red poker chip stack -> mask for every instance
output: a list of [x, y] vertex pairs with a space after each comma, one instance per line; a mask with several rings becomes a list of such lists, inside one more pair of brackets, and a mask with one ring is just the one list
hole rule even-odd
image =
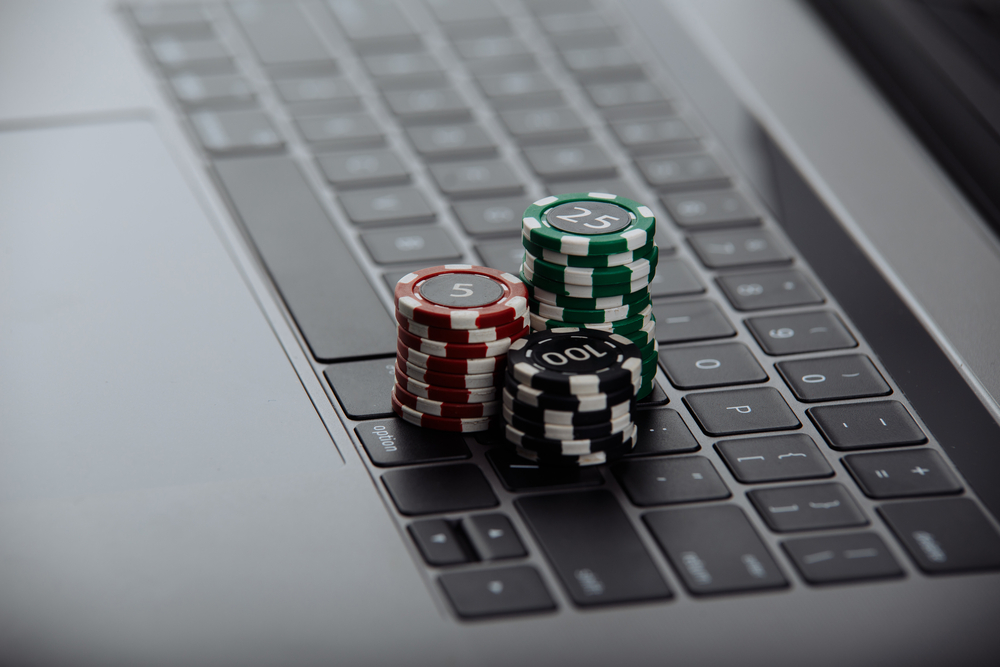
[[511, 343], [529, 333], [527, 289], [518, 277], [489, 268], [462, 264], [452, 264], [424, 269], [406, 275], [396, 284], [397, 355], [394, 385], [391, 398], [393, 410], [403, 419], [418, 426], [456, 432], [482, 431], [488, 429], [492, 418], [501, 412], [501, 396], [507, 353]]

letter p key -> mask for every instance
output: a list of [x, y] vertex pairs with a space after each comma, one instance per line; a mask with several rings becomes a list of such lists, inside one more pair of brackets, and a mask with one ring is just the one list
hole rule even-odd
[[743, 406], [734, 406], [725, 408], [728, 410], [734, 410], [741, 414], [747, 414], [753, 412], [750, 406], [745, 405]]

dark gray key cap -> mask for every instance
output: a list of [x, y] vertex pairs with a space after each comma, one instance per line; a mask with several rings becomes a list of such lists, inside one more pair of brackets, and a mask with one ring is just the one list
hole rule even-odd
[[381, 474], [382, 481], [400, 512], [406, 515], [418, 515], [469, 510], [496, 506], [498, 502], [480, 468], [473, 464], [454, 464], [441, 466], [428, 466], [391, 470]]
[[615, 465], [612, 470], [619, 482], [634, 504], [640, 506], [649, 506], [721, 499], [728, 498], [731, 494], [708, 459], [700, 456], [675, 458], [661, 458], [627, 461]]
[[262, 112], [253, 110], [241, 111], [204, 111], [191, 114], [191, 120], [201, 145], [207, 152], [218, 155], [258, 152], [272, 152], [283, 149], [284, 143], [268, 117]]
[[361, 239], [375, 262], [380, 264], [411, 263], [428, 265], [425, 263], [460, 259], [462, 255], [444, 229], [436, 226], [419, 226], [408, 228], [366, 232], [361, 235]]
[[384, 41], [408, 41], [416, 39], [416, 34], [411, 24], [393, 0], [329, 0], [328, 4], [341, 27], [349, 39], [356, 42], [365, 43]]
[[763, 272], [730, 274], [717, 278], [718, 283], [732, 304], [736, 309], [746, 311], [773, 308], [779, 308], [822, 303], [824, 299], [813, 286], [809, 279], [799, 271], [793, 268]]
[[766, 381], [767, 375], [748, 348], [740, 343], [725, 343], [706, 346], [662, 348], [659, 353], [659, 360], [672, 384], [676, 387], [686, 389], [745, 384]]
[[773, 263], [787, 263], [792, 260], [792, 256], [782, 243], [768, 232], [758, 229], [739, 229], [696, 234], [689, 236], [691, 245], [703, 263], [710, 268], [722, 268]]
[[233, 12], [261, 63], [266, 66], [283, 66], [324, 63], [331, 63], [332, 59], [313, 27], [297, 4], [250, 1], [231, 2]]
[[524, 249], [519, 239], [488, 241], [481, 241], [474, 246], [476, 251], [482, 259], [484, 264], [489, 267], [517, 275], [524, 258]]
[[324, 361], [393, 354], [395, 347], [395, 334], [392, 322], [385, 310], [377, 306], [380, 300], [307, 182], [293, 161], [285, 156], [228, 159], [214, 164], [220, 180], [315, 357]]
[[537, 571], [528, 565], [508, 568], [477, 570], [444, 574], [438, 580], [459, 617], [476, 618], [553, 610], [556, 606]]
[[558, 50], [563, 50], [579, 48], [594, 48], [614, 46], [620, 44], [620, 39], [615, 28], [611, 25], [604, 25], [575, 31], [571, 33], [564, 32], [552, 34], [550, 40], [553, 46]]
[[726, 173], [713, 157], [704, 153], [687, 153], [662, 156], [641, 157], [636, 159], [636, 163], [646, 180], [651, 186], [665, 190], [681, 190], [714, 187], [727, 184], [728, 180]]
[[362, 57], [362, 61], [369, 74], [375, 79], [391, 79], [401, 77], [413, 77], [421, 81], [427, 81], [427, 75], [444, 75], [440, 65], [429, 53], [422, 52], [418, 53], [388, 54], [375, 54]]
[[427, 0], [427, 3], [437, 20], [446, 23], [492, 19], [502, 17], [503, 15], [492, 0]]
[[682, 295], [703, 293], [705, 289], [686, 262], [681, 259], [662, 259], [663, 248], [661, 244], [661, 257], [658, 263], [657, 272], [649, 286], [650, 294], [653, 298], [678, 296]]
[[842, 356], [781, 362], [774, 365], [799, 400], [807, 402], [886, 395], [891, 393], [891, 389], [869, 359], [863, 355]]
[[474, 76], [485, 75], [494, 75], [537, 71], [539, 67], [536, 59], [531, 53], [499, 58], [492, 58], [466, 61], [467, 68]]
[[613, 496], [605, 490], [562, 494], [530, 496], [517, 499], [515, 503], [554, 568], [569, 596], [577, 606], [588, 606], [669, 598], [671, 593], [625, 514]]
[[583, 13], [574, 13], [566, 14], [560, 13], [538, 17], [543, 30], [552, 35], [557, 35], [580, 32], [599, 28], [608, 25], [608, 18], [602, 14], [590, 11]]
[[464, 517], [461, 524], [465, 533], [481, 560], [488, 561], [521, 557], [528, 555], [512, 524], [505, 515], [497, 513], [490, 514], [477, 514]]
[[586, 82], [613, 80], [617, 81], [643, 78], [643, 70], [641, 64], [627, 48], [622, 46], [609, 46], [590, 48], [575, 48], [562, 50], [561, 55], [567, 68], [578, 80]]
[[684, 150], [695, 147], [698, 138], [687, 122], [677, 116], [668, 118], [628, 119], [613, 121], [611, 127], [618, 139], [626, 149], [635, 154]]
[[471, 559], [459, 541], [452, 527], [447, 521], [440, 519], [428, 519], [411, 523], [407, 528], [423, 557], [428, 564], [434, 566], [441, 566], [452, 565], [467, 562]]
[[[635, 200], [639, 198], [631, 187], [616, 177], [603, 179], [576, 181], [578, 180], [561, 181], [547, 184], [546, 188], [549, 193], [555, 195], [576, 192], [596, 192], [609, 193]], [[674, 246], [670, 243], [660, 246], [661, 257], [665, 251], [669, 252]], [[657, 232], [657, 242], [659, 243], [662, 233], [658, 227]]]
[[536, 174], [545, 181], [562, 181], [576, 179], [591, 179], [612, 178], [617, 172], [617, 167], [604, 150], [596, 144], [575, 144], [567, 145], [526, 147], [523, 154]]
[[1000, 536], [973, 500], [966, 498], [947, 499], [903, 502], [883, 505], [877, 509], [879, 513], [905, 547], [920, 569], [931, 574], [1000, 568]]
[[441, 124], [467, 121], [471, 119], [471, 112], [462, 97], [453, 88], [432, 88], [428, 89], [386, 91], [385, 95], [386, 103], [403, 124]]
[[686, 395], [683, 400], [706, 433], [712, 435], [727, 435], [799, 428], [800, 423], [783, 399], [778, 391], [770, 387], [690, 394]]
[[330, 365], [324, 370], [324, 374], [348, 417], [352, 419], [368, 419], [376, 417], [393, 415], [390, 397], [394, 381], [395, 356], [386, 358], [347, 362]]
[[548, 143], [577, 142], [588, 139], [589, 133], [587, 126], [575, 111], [568, 107], [545, 108], [501, 111], [500, 116], [508, 131], [516, 140], [524, 144], [533, 145]]
[[394, 152], [387, 149], [374, 149], [337, 152], [319, 155], [317, 160], [327, 180], [336, 187], [340, 189], [396, 185], [408, 183], [411, 176]]
[[155, 60], [163, 69], [174, 70], [183, 68], [198, 72], [225, 71], [231, 66], [232, 60], [228, 51], [222, 43], [213, 38], [190, 40], [182, 40], [170, 35], [161, 35], [150, 41], [149, 46]]
[[680, 303], [654, 303], [652, 309], [657, 321], [656, 328], [657, 340], [661, 343], [670, 343], [728, 337], [735, 335], [735, 330], [717, 305], [710, 301], [700, 300]]
[[353, 106], [356, 110], [360, 108], [360, 103], [357, 98], [357, 92], [347, 79], [341, 76], [297, 76], [278, 79], [275, 85], [282, 100], [290, 104], [297, 104], [307, 102], [336, 101], [343, 107]]
[[961, 492], [963, 487], [948, 467], [943, 458], [936, 451], [928, 449], [911, 450], [852, 455], [844, 457], [842, 461], [867, 496], [875, 498], [886, 498], [949, 494]]
[[504, 161], [497, 159], [488, 159], [453, 163], [431, 164], [429, 168], [432, 176], [441, 191], [447, 196], [454, 199], [512, 196], [523, 193], [524, 185]]
[[245, 105], [253, 101], [255, 96], [253, 91], [249, 84], [240, 74], [220, 74], [216, 75], [198, 74], [188, 72], [173, 77], [169, 80], [174, 94], [181, 103], [188, 107]]
[[368, 115], [359, 113], [298, 117], [295, 122], [306, 141], [323, 146], [338, 148], [362, 148], [380, 146], [385, 142], [382, 131]]
[[367, 226], [391, 224], [416, 224], [433, 221], [436, 215], [419, 190], [412, 187], [369, 190], [358, 192], [347, 192], [339, 194], [339, 199], [352, 223], [361, 226]]
[[866, 525], [869, 521], [844, 487], [837, 483], [818, 484], [755, 490], [748, 492], [748, 497], [771, 529], [778, 532], [785, 532], [848, 527]]
[[495, 18], [477, 19], [466, 21], [457, 21], [445, 23], [441, 26], [442, 32], [451, 40], [471, 39], [485, 37], [508, 36], [513, 34], [509, 21], [504, 17], [493, 17]]
[[594, 467], [564, 467], [542, 466], [516, 455], [501, 437], [496, 440], [501, 446], [491, 449], [487, 453], [487, 457], [504, 487], [511, 491], [527, 491], [558, 488], [569, 488], [599, 486], [603, 484], [603, 479], [598, 469]]
[[523, 56], [531, 53], [520, 39], [508, 36], [490, 36], [478, 39], [458, 40], [454, 41], [454, 47], [460, 57], [468, 61], [500, 59]]
[[700, 446], [677, 412], [669, 408], [636, 410], [634, 414], [634, 421], [638, 430], [636, 446], [625, 457], [635, 457], [698, 451]]
[[804, 579], [811, 584], [825, 584], [903, 576], [903, 571], [880, 537], [876, 533], [864, 532], [783, 541], [782, 546]]
[[767, 354], [772, 355], [793, 354], [856, 347], [857, 342], [835, 314], [827, 311], [811, 312], [746, 319], [747, 326]]
[[538, 71], [491, 75], [477, 75], [477, 80], [485, 95], [496, 109], [502, 109], [560, 105], [563, 99], [558, 87], [547, 75]]
[[470, 454], [461, 434], [436, 431], [420, 428], [397, 418], [392, 418], [366, 422], [356, 427], [355, 431], [373, 463], [380, 467], [389, 467], [469, 458]]
[[776, 563], [742, 511], [733, 505], [718, 505], [705, 507], [665, 510], [644, 514], [643, 519], [689, 591], [695, 595], [719, 594], [784, 587], [788, 585]]
[[648, 81], [630, 81], [611, 83], [591, 83], [584, 88], [593, 103], [607, 118], [647, 117], [657, 115], [673, 115], [673, 109], [666, 96], [658, 87]]
[[453, 211], [467, 233], [474, 236], [483, 235], [520, 235], [522, 215], [531, 201], [520, 196], [512, 198], [479, 200], [467, 202], [459, 202], [452, 205]]
[[928, 440], [903, 405], [896, 401], [875, 401], [862, 403], [818, 407], [809, 409], [807, 413], [817, 426], [832, 448], [844, 450], [920, 444]]
[[420, 126], [404, 128], [416, 151], [426, 160], [450, 160], [475, 158], [496, 155], [496, 146], [493, 140], [480, 125], [472, 123], [454, 125]]
[[661, 196], [661, 201], [677, 224], [682, 227], [692, 229], [746, 225], [757, 225], [760, 221], [760, 215], [742, 194], [734, 190], [696, 192], [667, 194]]
[[736, 478], [742, 483], [756, 483], [827, 477], [832, 476], [834, 472], [811, 438], [803, 433], [732, 440], [724, 440], [717, 443], [716, 448]]

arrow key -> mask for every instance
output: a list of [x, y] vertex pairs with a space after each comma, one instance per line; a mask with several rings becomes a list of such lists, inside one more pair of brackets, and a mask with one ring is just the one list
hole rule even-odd
[[450, 565], [467, 562], [471, 560], [456, 535], [451, 525], [447, 521], [440, 519], [430, 519], [412, 523], [408, 526], [408, 530], [428, 564], [437, 566]]
[[527, 553], [512, 524], [505, 515], [497, 513], [466, 516], [462, 521], [462, 527], [477, 553], [482, 560], [488, 561], [526, 556]]

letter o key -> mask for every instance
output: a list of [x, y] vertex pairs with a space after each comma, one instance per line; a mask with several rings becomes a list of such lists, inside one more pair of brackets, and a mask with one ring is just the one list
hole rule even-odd
[[819, 374], [809, 374], [811, 375], [806, 375], [801, 378], [802, 381], [808, 383], [821, 383], [826, 381], [826, 376]]
[[695, 362], [696, 368], [703, 370], [707, 370], [716, 369], [721, 366], [721, 362], [715, 359], [702, 359]]

